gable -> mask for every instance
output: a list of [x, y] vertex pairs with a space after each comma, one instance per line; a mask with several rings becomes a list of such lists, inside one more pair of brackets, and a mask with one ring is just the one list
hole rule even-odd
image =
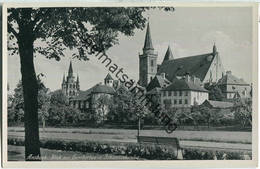
[[169, 85], [171, 83], [166, 79], [165, 79], [158, 75], [156, 75], [151, 81], [146, 88], [147, 91], [149, 91], [155, 88], [163, 88]]

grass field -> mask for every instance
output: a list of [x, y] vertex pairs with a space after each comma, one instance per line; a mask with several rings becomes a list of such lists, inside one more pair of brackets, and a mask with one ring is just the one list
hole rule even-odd
[[[136, 138], [137, 132], [136, 130], [118, 129], [100, 129], [78, 128], [45, 128], [44, 131], [41, 127], [40, 132], [40, 137], [45, 138], [73, 139], [86, 140], [100, 140], [107, 141], [130, 142], [136, 142]], [[173, 132], [174, 133], [168, 134], [162, 130], [141, 130], [141, 135], [150, 136], [172, 137], [176, 137], [181, 140], [198, 141], [222, 142], [225, 143], [233, 143], [252, 144], [252, 132], [244, 132], [238, 131], [234, 132], [226, 131], [182, 131], [178, 130]], [[8, 127], [8, 135], [13, 136], [24, 136], [24, 129], [20, 127]]]

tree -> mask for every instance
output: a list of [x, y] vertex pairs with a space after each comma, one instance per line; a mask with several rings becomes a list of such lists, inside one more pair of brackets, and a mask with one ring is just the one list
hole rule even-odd
[[221, 90], [216, 83], [211, 84], [207, 83], [204, 87], [209, 91], [209, 100], [223, 101], [224, 97], [225, 99], [224, 95]]
[[198, 108], [204, 121], [207, 123], [208, 128], [210, 127], [210, 123], [213, 121], [215, 121], [219, 120], [220, 116], [220, 112], [217, 111], [209, 108], [209, 107], [202, 105], [200, 105], [199, 108]]
[[[15, 117], [15, 122], [19, 122], [23, 121], [24, 117], [24, 99], [23, 94], [22, 83], [20, 80], [14, 90], [14, 95], [12, 98], [12, 109], [14, 109], [16, 119]], [[49, 89], [44, 86], [46, 85], [44, 85], [39, 77], [41, 76], [39, 74], [37, 77], [38, 88], [39, 88], [37, 100], [38, 104], [38, 111], [40, 112], [39, 117], [39, 119], [43, 120], [45, 115], [46, 117], [46, 114], [49, 108], [49, 94], [48, 96]]]
[[69, 105], [69, 100], [66, 95], [61, 91], [63, 90], [56, 90], [50, 94], [50, 100], [48, 112], [47, 111], [48, 115], [46, 119], [47, 123], [52, 126], [65, 125], [69, 125], [67, 124], [74, 125], [76, 124], [84, 118], [82, 113], [77, 109]]
[[[60, 60], [61, 57], [65, 56], [64, 51], [66, 48], [77, 49], [77, 53], [73, 55], [79, 59], [88, 60], [89, 58], [87, 54], [93, 54], [96, 52], [100, 52], [105, 51], [113, 45], [118, 43], [118, 37], [119, 33], [129, 36], [134, 34], [134, 29], [143, 29], [146, 21], [142, 14], [149, 8], [126, 8], [122, 7], [120, 8], [8, 8], [8, 34], [9, 32], [8, 49], [14, 51], [10, 54], [18, 54], [20, 58], [23, 91], [24, 93], [25, 127], [25, 156], [26, 160], [31, 160], [27, 157], [33, 157], [30, 159], [40, 159], [39, 134], [38, 122], [37, 118], [38, 114], [38, 105], [37, 101], [38, 89], [36, 75], [34, 65], [34, 58], [39, 53], [50, 59]], [[46, 45], [37, 46], [35, 42], [44, 42]], [[163, 8], [167, 11], [172, 10], [171, 8]]]
[[233, 109], [232, 111], [234, 112], [235, 120], [239, 122], [242, 126], [243, 127], [248, 126], [252, 127], [252, 102], [251, 98], [241, 99], [239, 98], [235, 100], [234, 104]]
[[52, 92], [50, 98], [50, 107], [48, 111], [48, 116], [47, 121], [51, 126], [65, 123], [65, 113], [68, 107], [69, 107], [69, 103], [68, 99], [64, 93], [63, 94], [62, 90], [59, 90]]
[[110, 110], [109, 109], [113, 103], [112, 100], [112, 98], [107, 95], [102, 95], [95, 101], [95, 105], [96, 111], [95, 109], [96, 118], [96, 122], [99, 124], [104, 124], [104, 123], [107, 119], [107, 114]]

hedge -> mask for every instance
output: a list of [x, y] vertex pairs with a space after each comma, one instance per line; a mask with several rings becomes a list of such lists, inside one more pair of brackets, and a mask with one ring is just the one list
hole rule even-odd
[[[152, 160], [176, 160], [176, 150], [170, 146], [168, 146], [149, 144], [128, 143], [106, 142], [82, 141], [61, 140], [49, 139], [42, 139], [40, 145], [43, 148], [67, 151], [76, 151], [92, 153], [108, 154], [119, 155], [123, 155], [142, 158]], [[251, 152], [234, 152], [224, 151], [204, 150], [192, 148], [183, 148], [183, 156], [184, 160], [251, 160], [252, 158]], [[8, 145], [24, 146], [24, 139], [18, 138], [8, 138]]]

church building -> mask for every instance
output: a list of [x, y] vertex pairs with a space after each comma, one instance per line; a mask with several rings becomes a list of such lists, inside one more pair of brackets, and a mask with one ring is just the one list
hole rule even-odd
[[[204, 83], [217, 83], [219, 79], [223, 77], [225, 72], [221, 61], [219, 53], [215, 44], [213, 46], [212, 51], [208, 53], [185, 57], [175, 58], [169, 45], [163, 60], [161, 64], [157, 64], [158, 55], [153, 46], [151, 32], [149, 23], [148, 23], [146, 32], [144, 45], [142, 54], [139, 54], [139, 83], [142, 87], [146, 88], [147, 94], [153, 94], [155, 93], [159, 94], [161, 102], [164, 105], [167, 101], [171, 103], [170, 105], [177, 107], [188, 107], [194, 105], [195, 102], [199, 104], [203, 103], [204, 101], [208, 99], [208, 91], [204, 87]], [[182, 95], [183, 92], [187, 95]], [[195, 79], [193, 80], [186, 80], [189, 79]]]
[[188, 74], [188, 75], [198, 77], [202, 83], [213, 82], [217, 82], [224, 74], [224, 69], [220, 57], [219, 53], [215, 44], [214, 45], [212, 51], [208, 53], [191, 56], [178, 58], [174, 58], [170, 46], [167, 50], [162, 63], [158, 65], [157, 61], [158, 55], [153, 47], [150, 27], [148, 22], [146, 33], [144, 45], [143, 49], [143, 53], [139, 57], [139, 84], [144, 87], [147, 87], [152, 80], [156, 75], [161, 75], [167, 79], [167, 80], [172, 81], [177, 77], [183, 77]]

